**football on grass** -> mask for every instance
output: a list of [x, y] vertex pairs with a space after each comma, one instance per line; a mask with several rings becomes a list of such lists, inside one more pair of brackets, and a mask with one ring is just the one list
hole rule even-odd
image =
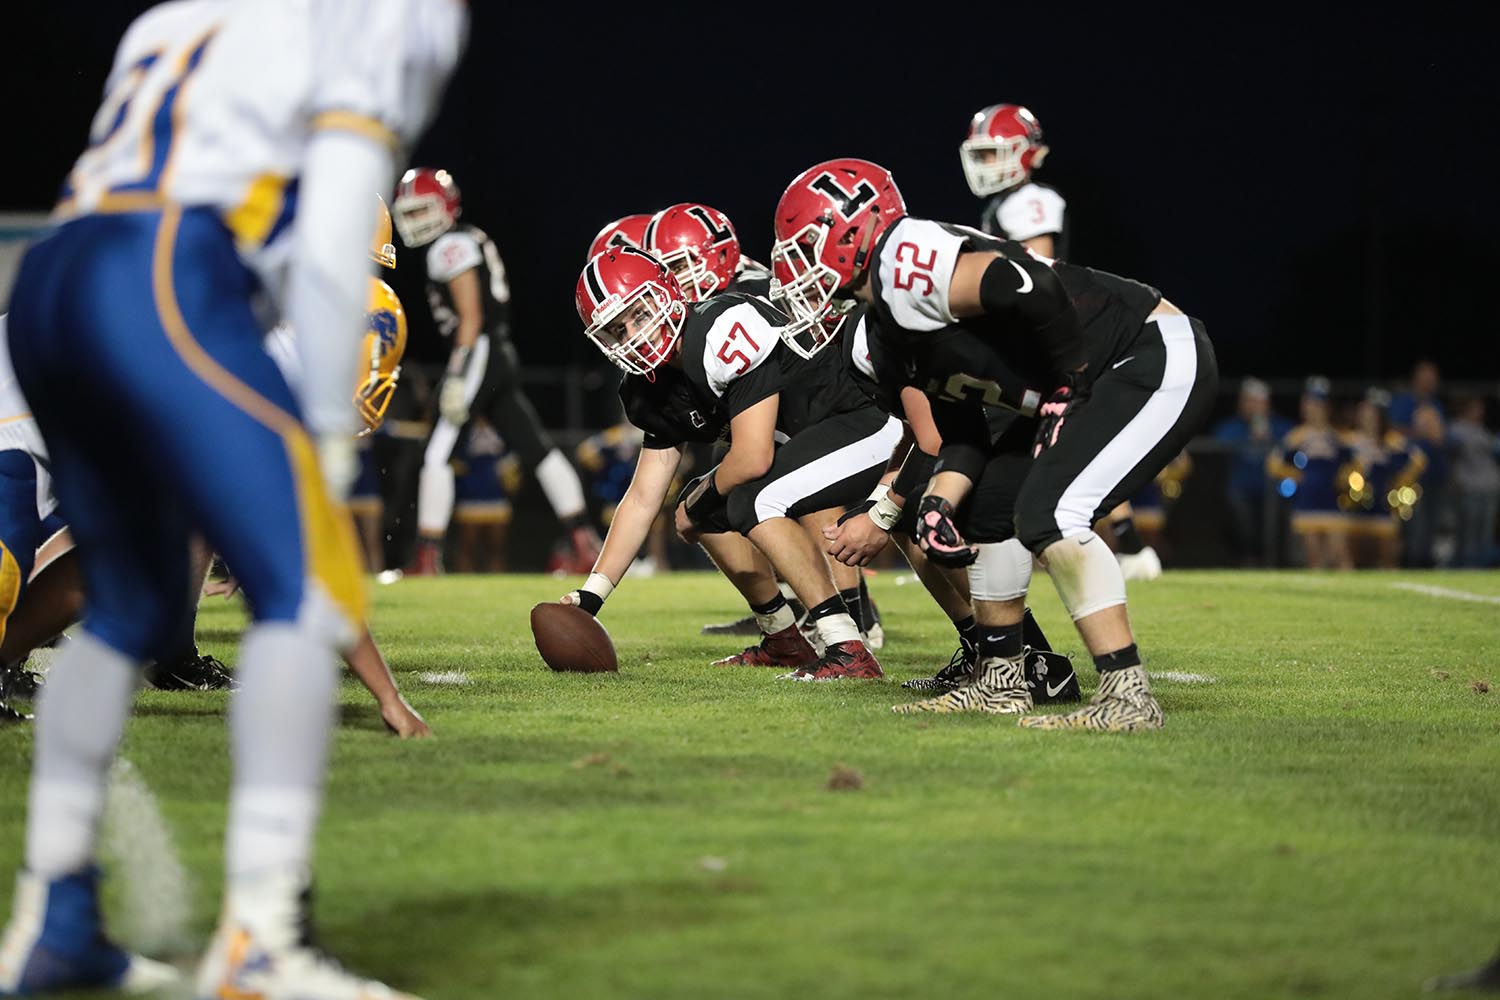
[[606, 629], [594, 616], [575, 606], [549, 602], [536, 605], [531, 611], [530, 622], [536, 646], [546, 664], [554, 671], [597, 672], [613, 672], [618, 670], [616, 651]]

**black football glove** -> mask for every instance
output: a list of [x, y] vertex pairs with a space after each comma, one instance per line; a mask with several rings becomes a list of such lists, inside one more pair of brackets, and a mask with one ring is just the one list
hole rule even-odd
[[978, 548], [965, 542], [954, 521], [954, 509], [949, 501], [941, 497], [929, 495], [923, 497], [918, 507], [916, 532], [917, 544], [935, 564], [950, 567], [965, 567], [977, 560]]

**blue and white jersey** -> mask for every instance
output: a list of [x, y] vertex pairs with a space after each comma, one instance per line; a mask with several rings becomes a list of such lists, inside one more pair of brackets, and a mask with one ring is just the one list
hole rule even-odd
[[456, 0], [175, 0], [150, 9], [133, 23], [119, 45], [103, 101], [91, 127], [88, 146], [66, 180], [55, 216], [60, 220], [96, 213], [149, 210], [167, 203], [216, 208], [233, 233], [242, 256], [272, 287], [287, 250], [282, 245], [296, 211], [298, 177], [310, 136], [323, 129], [344, 130], [375, 138], [399, 151], [411, 145], [426, 122], [463, 47], [467, 26], [467, 7]]

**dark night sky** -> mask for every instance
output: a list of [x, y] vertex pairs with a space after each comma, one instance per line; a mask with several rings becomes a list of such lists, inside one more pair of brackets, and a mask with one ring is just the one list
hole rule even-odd
[[[1149, 281], [1209, 325], [1225, 373], [1397, 375], [1424, 352], [1457, 377], [1500, 379], [1489, 286], [1500, 274], [1497, 122], [1500, 85], [1479, 15], [1331, 13], [1245, 20], [1144, 14], [1141, 5], [1103, 17], [1074, 5], [1010, 16], [928, 5], [900, 20], [807, 4], [803, 23], [748, 20], [744, 6], [680, 8], [653, 27], [634, 3], [603, 14], [565, 3], [538, 8], [477, 3], [470, 47], [442, 114], [413, 162], [450, 167], [465, 193], [466, 217], [491, 231], [512, 273], [522, 357], [543, 363], [589, 358], [572, 305], [572, 288], [589, 238], [610, 218], [685, 200], [703, 200], [727, 212], [752, 256], [767, 257], [772, 209], [786, 183], [803, 168], [827, 156], [859, 155], [892, 168], [914, 215], [975, 224], [979, 206], [965, 187], [956, 151], [971, 113], [1002, 99], [1027, 103], [1042, 121], [1053, 152], [1041, 177], [1062, 189], [1074, 214], [1073, 259]], [[21, 15], [44, 23], [14, 26], [9, 40], [26, 48], [3, 67], [11, 143], [3, 160], [5, 208], [44, 208], [83, 140], [116, 39], [140, 3], [83, 4], [73, 0]]]

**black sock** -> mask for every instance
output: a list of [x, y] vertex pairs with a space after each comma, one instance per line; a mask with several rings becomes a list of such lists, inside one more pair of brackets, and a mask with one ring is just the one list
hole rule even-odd
[[1114, 652], [1093, 657], [1096, 668], [1100, 673], [1140, 666], [1141, 662], [1136, 645], [1132, 644]]
[[857, 586], [849, 589], [839, 591], [839, 596], [855, 624], [862, 632], [868, 629], [864, 620], [864, 602], [861, 595], [861, 588]]
[[847, 608], [840, 594], [836, 594], [813, 608], [808, 613], [808, 622], [815, 622], [827, 617], [847, 613]]
[[978, 648], [981, 662], [996, 657], [1010, 659], [1020, 656], [1023, 651], [1023, 626], [1019, 623], [1008, 626], [978, 626], [979, 640]]
[[875, 605], [869, 594], [863, 572], [860, 573], [859, 593], [861, 602], [860, 611], [860, 617], [857, 621], [862, 631], [869, 632], [877, 622], [877, 615]]
[[1116, 541], [1117, 551], [1122, 554], [1138, 554], [1143, 550], [1144, 544], [1136, 528], [1133, 517], [1128, 517], [1112, 523], [1111, 529]]
[[975, 619], [972, 614], [960, 621], [954, 622], [954, 626], [958, 633], [960, 645], [968, 659], [972, 660], [978, 648], [979, 640], [979, 630]]
[[751, 609], [754, 614], [763, 616], [772, 614], [784, 607], [788, 604], [787, 599], [778, 592], [774, 599], [762, 605], [750, 605]]
[[1026, 607], [1024, 611], [1024, 615], [1022, 624], [1024, 642], [1034, 650], [1045, 651], [1052, 651], [1053, 649], [1035, 618], [1030, 608]]

